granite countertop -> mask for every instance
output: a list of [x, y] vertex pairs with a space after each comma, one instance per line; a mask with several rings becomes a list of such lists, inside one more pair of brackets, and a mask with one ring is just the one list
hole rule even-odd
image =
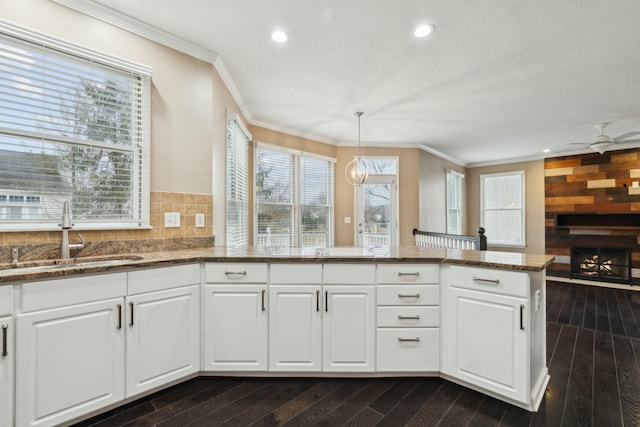
[[0, 283], [20, 282], [90, 273], [125, 271], [140, 268], [157, 267], [187, 263], [214, 262], [267, 262], [271, 263], [284, 262], [327, 263], [398, 263], [421, 262], [458, 264], [524, 271], [542, 271], [554, 260], [554, 256], [505, 252], [461, 250], [407, 246], [405, 247], [394, 247], [388, 250], [381, 248], [368, 249], [349, 247], [339, 247], [322, 249], [272, 248], [268, 250], [255, 248], [237, 248], [215, 247], [151, 252], [121, 253], [114, 255], [95, 256], [63, 260], [48, 260], [27, 262], [15, 264], [0, 264]]

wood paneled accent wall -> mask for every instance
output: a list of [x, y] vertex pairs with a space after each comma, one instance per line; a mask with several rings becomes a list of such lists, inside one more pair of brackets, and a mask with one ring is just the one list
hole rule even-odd
[[594, 153], [551, 158], [545, 159], [545, 248], [547, 254], [556, 255], [559, 262], [552, 264], [549, 269], [550, 274], [569, 276], [568, 258], [571, 246], [629, 247], [632, 251], [632, 268], [640, 268], [640, 227], [600, 225], [572, 227], [570, 226], [558, 227], [556, 221], [557, 215], [568, 214], [603, 214], [608, 215], [623, 214], [640, 216], [640, 149], [630, 149], [605, 152], [604, 154]]

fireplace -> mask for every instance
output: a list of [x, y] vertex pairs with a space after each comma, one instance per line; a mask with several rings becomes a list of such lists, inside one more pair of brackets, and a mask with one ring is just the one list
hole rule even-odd
[[631, 249], [621, 248], [595, 247], [572, 247], [570, 256], [571, 264], [571, 277], [576, 278], [628, 284], [632, 284], [631, 269]]

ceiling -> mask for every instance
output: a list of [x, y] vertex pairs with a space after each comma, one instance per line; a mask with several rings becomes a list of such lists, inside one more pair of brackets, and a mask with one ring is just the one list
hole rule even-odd
[[[508, 162], [589, 151], [588, 145], [567, 145], [571, 143], [588, 143], [600, 133], [593, 125], [610, 121], [606, 133], [612, 137], [640, 129], [640, 3], [636, 0], [483, 0], [340, 0], [54, 0], [214, 63], [250, 123], [337, 145], [355, 145], [358, 137], [355, 111], [363, 111], [361, 126], [362, 146], [420, 147], [466, 166]], [[428, 22], [437, 28], [433, 34], [420, 40], [412, 35], [415, 25]], [[291, 37], [286, 44], [277, 44], [269, 38], [274, 28], [284, 29]]]

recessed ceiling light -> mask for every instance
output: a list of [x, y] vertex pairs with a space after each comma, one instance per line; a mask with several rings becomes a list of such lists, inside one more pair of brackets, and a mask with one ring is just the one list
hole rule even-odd
[[426, 37], [432, 33], [435, 29], [436, 28], [432, 25], [429, 24], [425, 25], [419, 25], [419, 26], [415, 28], [414, 33], [415, 37], [422, 38]]
[[289, 36], [285, 31], [281, 30], [274, 30], [271, 34], [271, 36], [272, 40], [278, 43], [284, 43], [288, 41], [289, 37]]
[[544, 150], [543, 148], [543, 153], [547, 153], [551, 152], [551, 149], [549, 148], [545, 148]]

